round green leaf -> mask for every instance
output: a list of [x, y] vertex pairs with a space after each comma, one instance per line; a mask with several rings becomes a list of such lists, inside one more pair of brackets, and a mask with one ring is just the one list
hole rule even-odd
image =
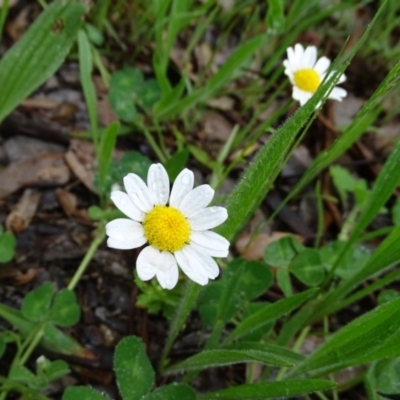
[[155, 79], [150, 79], [145, 81], [143, 85], [138, 88], [140, 89], [136, 91], [137, 95], [138, 102], [144, 109], [151, 110], [154, 106], [161, 98], [161, 89], [158, 83]]
[[144, 400], [196, 400], [196, 394], [193, 389], [189, 386], [185, 384], [177, 383], [172, 383], [172, 384], [162, 387], [153, 392], [144, 398]]
[[108, 397], [89, 387], [77, 386], [71, 386], [66, 389], [61, 400], [105, 400], [105, 399], [109, 400], [109, 397]]
[[143, 396], [149, 393], [154, 383], [154, 371], [150, 362], [146, 354], [145, 347], [141, 340], [133, 336], [122, 339], [116, 348], [114, 356], [114, 368], [120, 393], [124, 400], [139, 400]]
[[48, 282], [32, 291], [26, 295], [23, 301], [21, 310], [24, 317], [28, 320], [33, 322], [37, 322], [42, 321], [46, 319], [49, 312], [53, 296], [54, 291], [54, 287], [52, 283]]
[[131, 96], [130, 94], [117, 88], [110, 87], [109, 96], [110, 103], [112, 108], [122, 121], [130, 123], [134, 122], [137, 115], [137, 111]]
[[289, 267], [290, 272], [292, 272], [300, 281], [309, 286], [315, 286], [321, 283], [324, 279], [325, 273], [320, 255], [318, 251], [313, 249], [305, 249], [299, 254], [294, 258]]
[[50, 321], [57, 325], [63, 326], [65, 327], [73, 325], [79, 321], [80, 317], [80, 308], [77, 302], [75, 293], [68, 289], [62, 289], [56, 296], [50, 311], [49, 318]]
[[13, 234], [9, 233], [1, 233], [0, 231], [0, 262], [4, 263], [9, 261], [13, 259], [15, 251], [16, 241], [16, 240]]
[[305, 248], [300, 243], [295, 237], [289, 236], [280, 239], [269, 244], [266, 248], [264, 254], [264, 261], [268, 264], [275, 267], [288, 267], [293, 258]]

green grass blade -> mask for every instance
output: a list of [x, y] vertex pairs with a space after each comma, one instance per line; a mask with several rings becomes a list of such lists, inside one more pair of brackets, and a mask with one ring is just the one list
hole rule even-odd
[[299, 365], [290, 371], [288, 375], [295, 378], [300, 376], [305, 373], [311, 377], [320, 376], [348, 365], [353, 365], [353, 363], [362, 357], [366, 357], [370, 354], [378, 349], [388, 340], [400, 330], [400, 320], [398, 317], [398, 312], [400, 305], [400, 298], [381, 305], [372, 311], [361, 316], [344, 327], [336, 333], [312, 355]]
[[170, 106], [162, 109], [157, 116], [159, 118], [173, 118], [178, 114], [186, 111], [198, 103], [204, 102], [211, 97], [231, 80], [234, 74], [243, 64], [247, 60], [265, 43], [266, 37], [265, 35], [260, 35], [242, 44], [217, 72], [214, 76], [209, 79], [203, 88], [195, 90], [194, 92], [180, 100], [170, 104]]
[[96, 92], [92, 78], [93, 63], [91, 47], [89, 40], [85, 31], [81, 29], [78, 34], [79, 55], [80, 77], [81, 82], [86, 103], [88, 110], [91, 127], [96, 153], [100, 150], [98, 148], [99, 140], [98, 118], [97, 105], [97, 99]]
[[311, 289], [290, 297], [278, 301], [272, 304], [268, 304], [257, 312], [242, 320], [233, 331], [227, 339], [226, 341], [230, 342], [243, 336], [255, 330], [272, 321], [276, 320], [296, 308], [318, 291], [316, 287], [315, 289]]
[[53, 75], [62, 63], [67, 55], [81, 25], [82, 17], [86, 10], [85, 6], [76, 0], [58, 0], [49, 5], [35, 21], [24, 35], [4, 56], [0, 62], [0, 122], [24, 99], [40, 85]]
[[181, 371], [196, 370], [202, 370], [202, 369], [242, 363], [252, 362], [256, 361], [267, 365], [271, 365], [287, 367], [293, 366], [293, 364], [288, 362], [287, 361], [268, 352], [258, 349], [222, 349], [220, 350], [205, 350], [194, 356], [189, 358], [182, 362], [174, 365], [166, 369], [164, 373], [173, 373]]
[[332, 389], [336, 386], [334, 382], [323, 380], [304, 379], [298, 381], [266, 382], [240, 385], [210, 393], [199, 395], [198, 400], [253, 400], [259, 400], [283, 398], [290, 398], [297, 396], [307, 395], [312, 392], [321, 391]]

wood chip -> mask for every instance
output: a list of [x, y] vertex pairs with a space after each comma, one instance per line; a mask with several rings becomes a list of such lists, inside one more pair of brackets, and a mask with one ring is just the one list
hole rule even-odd
[[23, 187], [40, 186], [60, 186], [66, 184], [70, 178], [70, 172], [64, 161], [62, 153], [49, 154], [42, 154], [23, 160], [15, 162], [9, 165], [0, 172], [0, 198], [4, 198]]
[[26, 189], [23, 194], [18, 203], [14, 206], [12, 210], [6, 219], [6, 228], [14, 233], [19, 233], [27, 229], [36, 213], [41, 198], [41, 194], [38, 190], [32, 189]]

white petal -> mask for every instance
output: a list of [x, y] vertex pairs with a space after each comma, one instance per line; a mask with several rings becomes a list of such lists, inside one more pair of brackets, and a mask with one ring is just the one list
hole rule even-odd
[[302, 68], [302, 62], [304, 53], [304, 49], [302, 45], [298, 43], [294, 45], [294, 53], [297, 65], [298, 68]]
[[288, 63], [291, 69], [294, 70], [298, 69], [299, 64], [298, 61], [299, 61], [296, 57], [293, 47], [288, 47], [288, 49], [286, 51], [288, 58]]
[[163, 251], [161, 252], [153, 247], [148, 246], [140, 253], [137, 262], [137, 272], [140, 279], [145, 280], [151, 279], [156, 276], [161, 286], [165, 289], [171, 289], [176, 286], [177, 280], [178, 282], [179, 273], [176, 261], [173, 255], [168, 252]]
[[138, 222], [128, 219], [119, 218], [112, 221], [106, 224], [106, 234], [111, 238], [119, 242], [125, 242], [129, 243], [133, 246], [132, 248], [138, 247], [144, 244], [147, 240], [144, 235], [144, 230], [142, 225]]
[[208, 279], [213, 279], [218, 276], [219, 272], [218, 266], [214, 260], [208, 255], [199, 253], [193, 246], [189, 245], [183, 249], [174, 253], [174, 254], [179, 265], [186, 275], [192, 280], [200, 285], [204, 285], [208, 283]]
[[199, 253], [202, 254], [206, 254], [210, 256], [211, 257], [216, 257], [223, 258], [227, 257], [228, 253], [228, 250], [221, 250], [208, 248], [193, 242], [192, 241], [190, 245]]
[[293, 86], [292, 95], [293, 99], [299, 101], [300, 105], [304, 105], [312, 96], [312, 93], [310, 92], [306, 92], [300, 89], [296, 86]]
[[116, 190], [111, 193], [111, 199], [117, 208], [127, 216], [132, 219], [138, 221], [143, 221], [144, 213], [132, 202], [127, 194], [121, 191]]
[[230, 243], [225, 238], [218, 234], [214, 232], [210, 231], [193, 231], [191, 234], [190, 241], [192, 245], [195, 244], [201, 246], [210, 256], [219, 257], [225, 257], [228, 255]]
[[302, 64], [302, 68], [313, 68], [315, 64], [317, 57], [317, 48], [314, 46], [308, 46], [305, 50], [303, 55]]
[[110, 236], [107, 240], [107, 245], [108, 247], [122, 250], [127, 250], [136, 248], [141, 246], [146, 242], [146, 238], [142, 243], [133, 239], [129, 239], [129, 238], [123, 241], [120, 241], [115, 239], [111, 237]]
[[179, 206], [179, 210], [188, 218], [198, 211], [205, 208], [210, 203], [213, 198], [214, 194], [214, 190], [209, 185], [205, 184], [197, 187], [187, 194], [182, 200]]
[[[189, 274], [194, 272], [191, 270], [202, 271], [207, 277], [207, 282], [209, 278], [210, 279], [215, 279], [219, 274], [219, 268], [216, 262], [208, 254], [199, 252], [195, 246], [189, 245], [179, 251], [190, 261], [190, 265]], [[181, 267], [186, 274], [192, 279], [185, 269]]]
[[333, 99], [338, 101], [342, 101], [347, 95], [347, 91], [344, 89], [339, 87], [335, 87], [331, 92], [328, 97], [329, 99]]
[[194, 214], [188, 219], [190, 226], [193, 231], [201, 231], [213, 228], [223, 223], [227, 218], [228, 216], [226, 208], [215, 206], [206, 208], [200, 210]]
[[153, 203], [155, 204], [166, 205], [169, 195], [169, 180], [167, 172], [162, 164], [152, 164], [148, 170], [147, 183], [148, 188], [149, 188]]
[[152, 279], [156, 275], [157, 271], [157, 265], [161, 258], [160, 252], [154, 248], [150, 246], [148, 246], [141, 251], [137, 259], [136, 264], [137, 271], [138, 275], [141, 280], [146, 281]]
[[132, 201], [142, 212], [147, 213], [152, 209], [154, 204], [149, 190], [148, 188], [141, 178], [135, 174], [131, 173], [124, 177], [124, 184], [126, 191], [128, 195]]
[[161, 254], [161, 263], [158, 267], [156, 275], [159, 282], [161, 286], [165, 289], [171, 289], [175, 287], [178, 281], [179, 276], [179, 272], [176, 260], [174, 256], [170, 252], [162, 251]]
[[177, 177], [172, 188], [169, 203], [172, 207], [178, 208], [183, 198], [193, 189], [194, 181], [194, 176], [193, 172], [185, 168]]
[[[338, 81], [336, 82], [336, 86], [337, 85], [346, 81], [346, 77], [345, 74], [341, 74], [339, 77]], [[327, 81], [332, 78], [332, 76], [337, 72], [335, 71], [331, 71], [327, 77], [326, 80]], [[324, 80], [326, 75], [323, 75], [322, 78]]]
[[319, 58], [314, 67], [314, 68], [320, 75], [324, 75], [328, 69], [331, 63], [331, 62], [327, 57], [323, 56], [320, 58]]

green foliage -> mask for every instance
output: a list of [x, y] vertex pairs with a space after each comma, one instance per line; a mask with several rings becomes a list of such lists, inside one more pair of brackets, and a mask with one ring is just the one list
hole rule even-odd
[[139, 400], [145, 395], [149, 393], [154, 383], [154, 372], [146, 354], [144, 345], [140, 339], [132, 336], [120, 341], [115, 350], [114, 359], [114, 369], [116, 376], [119, 390], [124, 400]]
[[5, 263], [11, 261], [13, 258], [15, 253], [16, 241], [15, 237], [12, 233], [4, 232], [4, 228], [0, 225], [0, 263]]
[[164, 386], [156, 390], [143, 398], [143, 400], [197, 400], [196, 394], [193, 389], [189, 386], [181, 383], [172, 383], [172, 384]]
[[3, 56], [0, 63], [0, 84], [2, 88], [0, 95], [0, 122], [23, 100], [39, 86], [55, 73], [66, 57], [74, 41], [82, 21], [82, 17], [86, 10], [82, 2], [75, 0], [56, 0], [41, 13], [21, 39], [8, 51]]
[[114, 110], [123, 121], [129, 123], [134, 123], [137, 118], [137, 105], [144, 110], [149, 113], [159, 100], [161, 96], [160, 88], [156, 80], [152, 79], [145, 80], [141, 71], [135, 68], [127, 67], [122, 70], [118, 70], [111, 75], [110, 88], [109, 96], [110, 102]]
[[45, 284], [30, 292], [24, 298], [21, 311], [26, 320], [33, 322], [43, 322], [48, 321], [60, 326], [70, 326], [75, 324], [80, 318], [80, 308], [77, 303], [75, 293], [67, 289], [63, 289], [54, 296], [54, 285], [51, 283], [45, 283]]
[[109, 397], [108, 397], [89, 387], [79, 386], [69, 386], [65, 391], [62, 399], [65, 400], [74, 400], [78, 399], [81, 400], [105, 400], [105, 399], [109, 400]]
[[272, 274], [269, 268], [264, 263], [237, 258], [228, 265], [223, 274], [222, 278], [216, 282], [212, 282], [203, 288], [199, 298], [199, 308], [200, 314], [204, 323], [209, 326], [213, 326], [217, 323], [226, 323], [234, 317], [239, 311], [245, 307], [247, 303], [256, 298], [267, 290], [272, 283]]
[[302, 379], [304, 380], [283, 381], [267, 382], [248, 384], [239, 385], [225, 389], [220, 390], [216, 392], [209, 393], [198, 396], [199, 400], [215, 400], [219, 399], [230, 400], [240, 400], [244, 399], [249, 400], [258, 400], [282, 398], [296, 396], [306, 395], [312, 392], [327, 390], [335, 387], [335, 383], [326, 380], [322, 380]]
[[141, 281], [135, 274], [135, 282], [141, 291], [141, 292], [138, 296], [136, 304], [141, 307], [145, 308], [149, 313], [154, 314], [161, 312], [165, 318], [170, 319], [173, 317], [178, 303], [182, 295], [183, 290], [183, 286], [181, 282], [178, 282], [177, 286], [173, 290], [167, 291], [162, 288], [156, 280], [152, 280], [149, 283]]
[[16, 382], [21, 383], [33, 389], [39, 390], [44, 389], [50, 384], [50, 382], [63, 376], [69, 373], [70, 371], [67, 363], [63, 360], [51, 361], [42, 356], [37, 361], [36, 375], [27, 368], [19, 365], [12, 367], [9, 374], [9, 378]]
[[[400, 394], [400, 383], [398, 378], [400, 373], [400, 358], [393, 359], [390, 359], [374, 362], [369, 368], [366, 378], [370, 387], [371, 394], [370, 399], [389, 399]], [[381, 394], [378, 397], [377, 393]], [[389, 397], [384, 396], [389, 394]]]

